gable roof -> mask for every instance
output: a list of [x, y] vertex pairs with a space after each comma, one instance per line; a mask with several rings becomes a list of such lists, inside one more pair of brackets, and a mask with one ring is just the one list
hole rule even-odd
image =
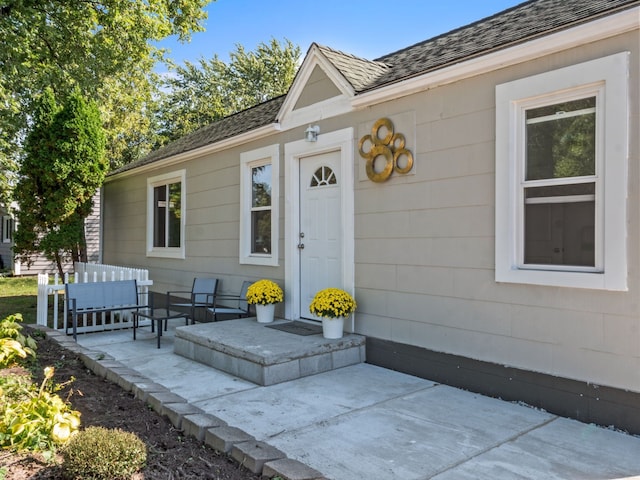
[[[582, 24], [640, 5], [640, 0], [530, 0], [494, 15], [374, 60], [364, 59], [320, 45], [313, 44], [310, 50], [322, 55], [352, 88], [355, 95], [370, 91], [492, 52], [503, 49]], [[167, 145], [134, 162], [114, 171], [113, 175], [225, 140], [233, 137], [277, 122], [279, 113], [288, 98], [284, 95], [215, 122]]]

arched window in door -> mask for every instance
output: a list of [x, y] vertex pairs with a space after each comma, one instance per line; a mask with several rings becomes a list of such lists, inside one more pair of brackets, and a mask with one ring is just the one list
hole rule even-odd
[[330, 167], [326, 166], [321, 166], [316, 170], [311, 179], [310, 187], [314, 187], [330, 185], [336, 185], [337, 183], [336, 175]]

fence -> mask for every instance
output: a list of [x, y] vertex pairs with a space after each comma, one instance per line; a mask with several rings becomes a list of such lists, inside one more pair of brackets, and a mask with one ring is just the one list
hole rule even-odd
[[[148, 302], [148, 287], [154, 283], [149, 278], [148, 270], [108, 265], [77, 262], [74, 267], [73, 283], [126, 280], [136, 279], [137, 283], [140, 304], [145, 306]], [[69, 283], [70, 275], [65, 273], [61, 284], [59, 274], [54, 275], [52, 284], [48, 274], [38, 274], [37, 325], [48, 326], [49, 297], [53, 296], [53, 315], [52, 328], [59, 330], [65, 330], [65, 322], [68, 316], [67, 308], [64, 302], [63, 315], [61, 319], [59, 315], [60, 305], [60, 297], [64, 294], [65, 284]], [[131, 316], [129, 312], [117, 312], [109, 314], [103, 313], [84, 316], [82, 325], [78, 327], [78, 333], [82, 333], [131, 327]]]

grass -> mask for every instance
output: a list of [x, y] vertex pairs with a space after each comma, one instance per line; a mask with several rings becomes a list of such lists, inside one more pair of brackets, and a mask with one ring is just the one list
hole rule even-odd
[[37, 300], [37, 277], [6, 277], [0, 276], [0, 319], [4, 318], [12, 314], [21, 313], [26, 324], [36, 324]]

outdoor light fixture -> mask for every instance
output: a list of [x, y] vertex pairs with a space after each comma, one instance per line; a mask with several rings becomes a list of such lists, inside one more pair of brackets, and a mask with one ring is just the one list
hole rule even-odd
[[316, 142], [318, 134], [319, 134], [320, 128], [317, 124], [313, 126], [309, 125], [309, 126], [305, 131], [305, 140], [308, 142]]

